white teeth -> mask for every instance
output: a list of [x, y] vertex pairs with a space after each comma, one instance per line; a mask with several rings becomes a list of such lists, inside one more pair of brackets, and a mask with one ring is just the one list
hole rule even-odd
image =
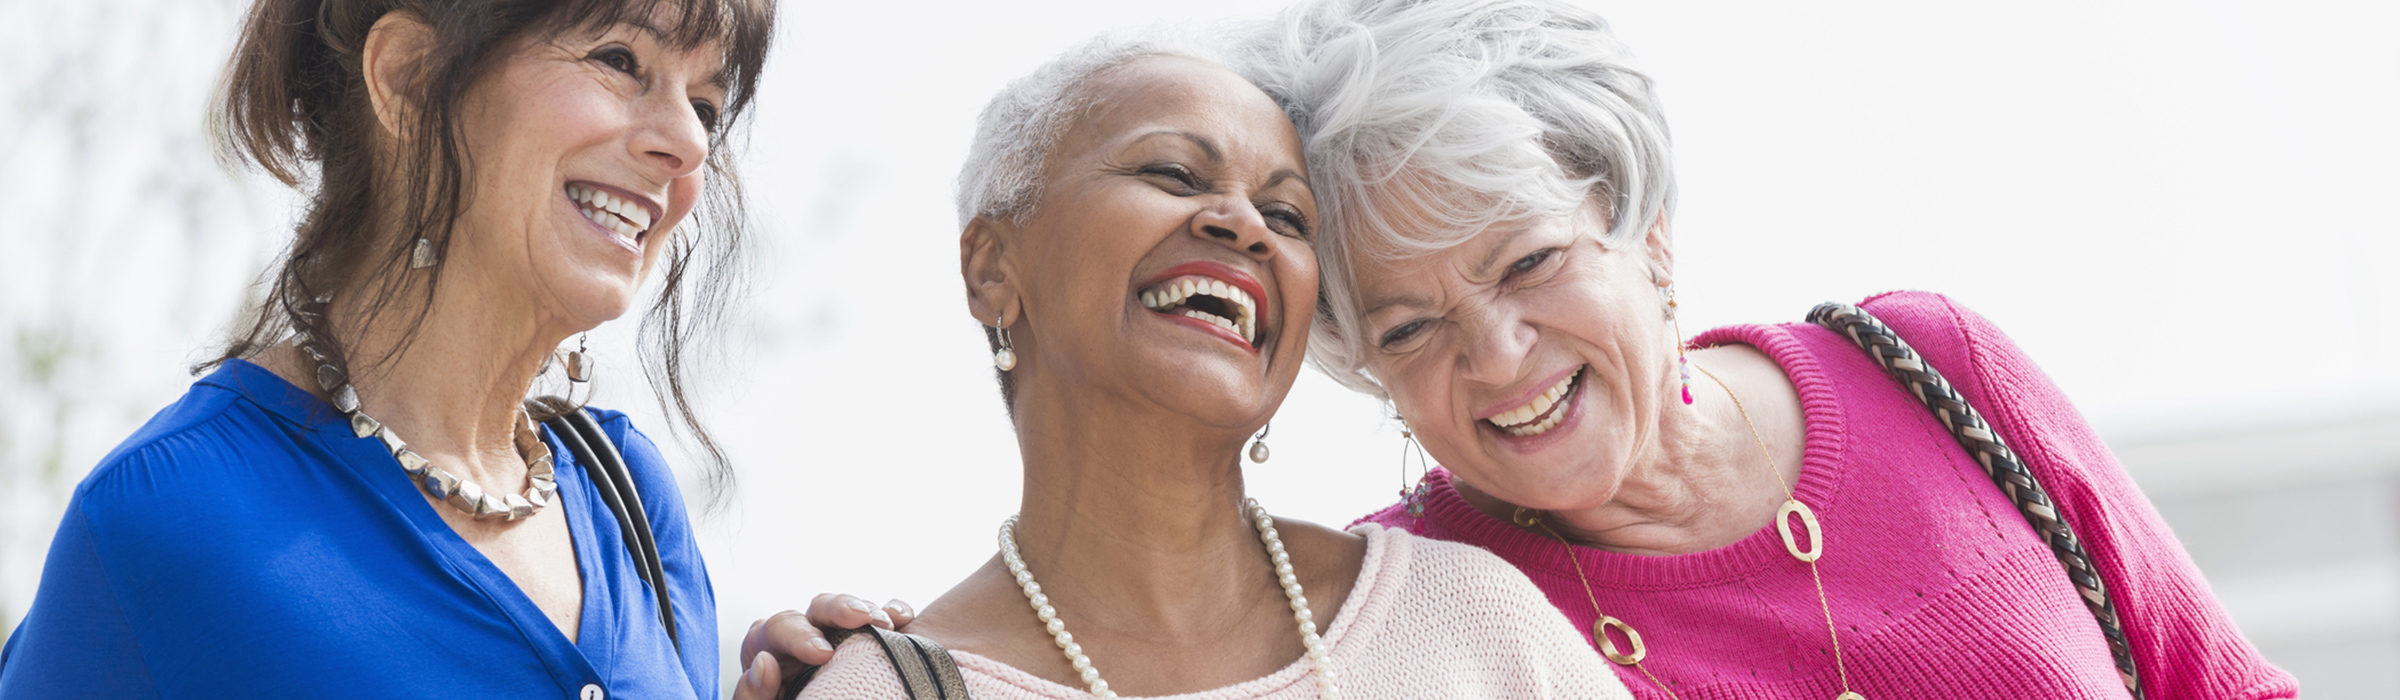
[[[1562, 421], [1566, 411], [1562, 410], [1553, 412], [1552, 409], [1562, 403], [1573, 390], [1575, 382], [1582, 372], [1580, 368], [1526, 404], [1489, 418], [1489, 422], [1513, 435], [1522, 436], [1537, 435], [1548, 431]], [[1541, 418], [1540, 422], [1527, 425], [1537, 418]]]
[[567, 189], [570, 198], [582, 205], [582, 210], [586, 217], [613, 231], [636, 237], [650, 228], [652, 221], [648, 210], [635, 201], [580, 185], [570, 185]]
[[1145, 308], [1161, 311], [1177, 307], [1194, 295], [1205, 295], [1226, 301], [1235, 317], [1230, 319], [1191, 309], [1181, 309], [1177, 314], [1208, 321], [1235, 333], [1249, 342], [1257, 343], [1256, 302], [1247, 292], [1229, 283], [1205, 277], [1188, 276], [1175, 279], [1140, 292], [1139, 299]]

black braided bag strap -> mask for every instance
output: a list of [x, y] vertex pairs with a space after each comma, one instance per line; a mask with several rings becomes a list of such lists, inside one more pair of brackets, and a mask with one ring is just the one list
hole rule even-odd
[[1862, 309], [1845, 303], [1821, 303], [1808, 316], [1808, 321], [1850, 339], [1934, 413], [2014, 504], [2040, 537], [2049, 544], [2102, 631], [2125, 686], [2136, 700], [2145, 697], [2132, 651], [2100, 573], [2082, 547], [2076, 535], [2037, 478], [1957, 390], [1895, 332]]

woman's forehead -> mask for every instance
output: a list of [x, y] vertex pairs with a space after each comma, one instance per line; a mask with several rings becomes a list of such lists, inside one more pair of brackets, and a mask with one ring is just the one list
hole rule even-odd
[[1248, 144], [1271, 144], [1275, 152], [1297, 158], [1298, 141], [1282, 112], [1263, 92], [1226, 68], [1199, 59], [1177, 56], [1149, 56], [1138, 58], [1094, 75], [1082, 89], [1081, 99], [1088, 105], [1062, 136], [1062, 143], [1116, 142], [1140, 138], [1152, 127], [1168, 128], [1208, 139], [1224, 148]]

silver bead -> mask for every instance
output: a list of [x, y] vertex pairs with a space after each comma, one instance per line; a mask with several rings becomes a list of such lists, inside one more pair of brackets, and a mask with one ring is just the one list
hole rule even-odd
[[486, 493], [473, 502], [475, 519], [482, 520], [502, 519], [508, 517], [511, 511], [502, 498]]
[[521, 495], [509, 494], [502, 501], [507, 510], [507, 519], [512, 521], [527, 518], [534, 514], [536, 509], [529, 499]]
[[332, 392], [347, 381], [341, 371], [328, 364], [318, 364], [315, 375], [322, 390]]
[[335, 407], [343, 413], [354, 413], [358, 411], [360, 405], [358, 396], [353, 386], [345, 384], [333, 392], [332, 401]]
[[478, 512], [477, 506], [484, 494], [481, 486], [475, 482], [461, 480], [453, 488], [449, 497], [445, 500], [461, 511], [473, 514]]
[[374, 435], [382, 429], [381, 423], [366, 414], [353, 412], [349, 414], [350, 426], [356, 436], [362, 438]]
[[421, 477], [431, 465], [430, 461], [411, 450], [404, 448], [394, 453], [395, 458], [406, 473], [412, 477]]
[[448, 500], [462, 482], [454, 475], [438, 467], [428, 467], [421, 481], [425, 491], [434, 498], [440, 500]]
[[387, 451], [395, 453], [407, 448], [405, 442], [386, 426], [379, 429], [374, 436], [383, 443]]

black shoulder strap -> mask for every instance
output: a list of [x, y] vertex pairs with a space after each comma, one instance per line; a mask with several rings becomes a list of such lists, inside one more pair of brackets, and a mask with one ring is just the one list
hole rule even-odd
[[2065, 513], [2059, 509], [2030, 467], [2021, 460], [1966, 398], [1894, 331], [1862, 308], [1830, 301], [1811, 310], [1808, 321], [1848, 338], [1929, 409], [2012, 502], [2040, 538], [2049, 544], [2104, 636], [2124, 685], [2135, 700], [2146, 696], [2134, 654], [2101, 572], [2084, 550]]
[[626, 547], [636, 564], [637, 573], [654, 593], [662, 625], [680, 654], [680, 640], [670, 595], [646, 512], [628, 469], [615, 445], [586, 410], [573, 407], [557, 397], [543, 397], [527, 401], [532, 409], [558, 414], [543, 423], [570, 451], [578, 464], [584, 466], [598, 494], [614, 514]]
[[[850, 637], [867, 633], [875, 640], [898, 675], [909, 700], [967, 700], [969, 695], [961, 675], [950, 653], [938, 643], [928, 638], [871, 626], [862, 628], [828, 631], [828, 639], [837, 646]], [[781, 700], [793, 700], [813, 678], [819, 667], [806, 667], [796, 679], [785, 684], [780, 695]]]

